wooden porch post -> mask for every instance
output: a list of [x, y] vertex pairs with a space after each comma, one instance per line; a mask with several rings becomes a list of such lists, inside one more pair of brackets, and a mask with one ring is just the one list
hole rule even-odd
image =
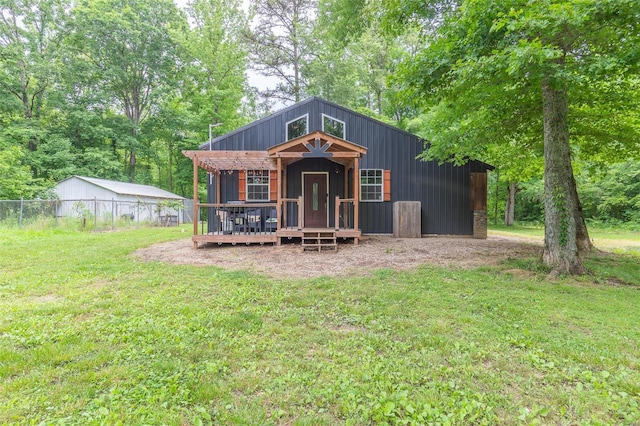
[[[360, 200], [359, 193], [359, 160], [356, 156], [354, 159], [353, 185], [354, 195], [354, 230], [359, 231], [359, 204]], [[354, 238], [354, 244], [357, 245], [358, 243], [358, 238]]]
[[281, 214], [282, 192], [282, 163], [281, 158], [277, 157], [277, 180], [278, 178], [277, 187], [277, 206], [276, 208], [278, 221], [277, 224], [277, 230], [281, 229]]
[[298, 197], [298, 230], [301, 230], [303, 227], [303, 199], [302, 195]]
[[[288, 168], [284, 167], [283, 172], [283, 182], [282, 182], [284, 197], [287, 198], [287, 169]], [[287, 227], [287, 209], [285, 204], [283, 211], [283, 215], [282, 222], [283, 223], [285, 228]]]
[[[282, 217], [281, 216], [282, 206], [281, 208], [282, 198], [282, 163], [281, 158], [278, 157], [276, 162], [277, 164], [277, 171], [276, 175], [277, 183], [277, 202], [276, 211], [277, 219], [276, 234], [280, 230], [281, 226]], [[281, 240], [278, 236], [276, 240], [276, 245], [281, 245]]]
[[[193, 159], [193, 203], [194, 209], [193, 213], [194, 231], [194, 236], [198, 235], [198, 221], [199, 223], [198, 216], [199, 209], [198, 190], [198, 165], [197, 154]], [[194, 249], [197, 249], [197, 243], [198, 242], [194, 241]]]
[[221, 193], [220, 195], [221, 187], [221, 172], [219, 171], [215, 174], [216, 182], [216, 203], [219, 204], [221, 203]]

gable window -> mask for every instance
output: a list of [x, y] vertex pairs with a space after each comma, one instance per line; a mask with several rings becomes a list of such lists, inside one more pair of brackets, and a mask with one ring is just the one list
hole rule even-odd
[[345, 122], [323, 114], [322, 117], [323, 132], [337, 137], [342, 139], [346, 139], [345, 136]]
[[247, 188], [246, 197], [247, 201], [268, 201], [270, 196], [270, 174], [268, 170], [247, 170], [246, 175], [246, 182]]
[[360, 200], [364, 202], [374, 202], [389, 201], [391, 200], [390, 187], [390, 170], [374, 169], [360, 169]]
[[308, 115], [304, 115], [286, 123], [286, 141], [308, 134]]

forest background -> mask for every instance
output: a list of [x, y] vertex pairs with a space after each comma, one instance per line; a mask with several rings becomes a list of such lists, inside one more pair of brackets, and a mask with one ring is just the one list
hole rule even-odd
[[[506, 54], [469, 65], [469, 53], [488, 47], [498, 51], [491, 38], [505, 29], [507, 35], [551, 32], [578, 43], [566, 49], [587, 71], [579, 74], [567, 65], [571, 157], [584, 216], [589, 221], [633, 228], [640, 228], [640, 79], [634, 61], [639, 56], [637, 23], [640, 19], [632, 1], [615, 0], [599, 2], [598, 10], [585, 10], [577, 1], [545, 1], [535, 8], [523, 1], [429, 2], [428, 8], [413, 0], [248, 0], [196, 0], [178, 5], [169, 0], [1, 0], [0, 13], [0, 199], [50, 199], [54, 184], [74, 174], [154, 185], [188, 197], [192, 192], [192, 166], [180, 151], [196, 148], [212, 136], [223, 134], [314, 94], [419, 135], [433, 143], [424, 158], [459, 162], [470, 156], [497, 166], [490, 177], [489, 212], [492, 221], [542, 221], [544, 217], [544, 191], [543, 116], [539, 90], [529, 90], [539, 63], [559, 63], [539, 36], [521, 37]], [[480, 29], [465, 27], [464, 17], [473, 16], [473, 7], [489, 19], [484, 39], [469, 37]], [[619, 40], [615, 53], [597, 56], [584, 48]], [[610, 22], [613, 15], [616, 25], [592, 31], [588, 25]], [[601, 39], [585, 41], [576, 36], [583, 29]], [[270, 84], [255, 87], [255, 76], [264, 76]], [[458, 14], [454, 26], [445, 17], [452, 9]], [[459, 41], [465, 42], [466, 56], [460, 55]], [[483, 19], [473, 19], [473, 26], [483, 26]]]

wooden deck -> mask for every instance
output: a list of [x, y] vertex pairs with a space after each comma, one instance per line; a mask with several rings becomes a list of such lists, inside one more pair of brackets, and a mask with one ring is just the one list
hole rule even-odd
[[194, 235], [192, 239], [195, 249], [200, 244], [210, 243], [225, 244], [255, 244], [274, 243], [279, 245], [282, 238], [292, 239], [295, 238], [303, 238], [306, 233], [329, 232], [334, 232], [337, 239], [353, 238], [354, 244], [358, 244], [358, 240], [361, 236], [361, 231], [352, 229], [316, 228], [282, 228], [274, 232], [242, 233], [230, 233], [216, 232]]

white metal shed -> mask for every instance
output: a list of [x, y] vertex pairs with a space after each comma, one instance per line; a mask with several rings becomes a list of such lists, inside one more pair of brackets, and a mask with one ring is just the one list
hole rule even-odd
[[57, 215], [62, 216], [81, 216], [85, 211], [98, 216], [112, 216], [118, 218], [126, 217], [130, 219], [156, 221], [165, 218], [178, 218], [179, 210], [167, 207], [167, 201], [183, 202], [185, 198], [178, 195], [153, 186], [123, 182], [80, 176], [72, 176], [56, 184], [55, 190], [60, 200]]

